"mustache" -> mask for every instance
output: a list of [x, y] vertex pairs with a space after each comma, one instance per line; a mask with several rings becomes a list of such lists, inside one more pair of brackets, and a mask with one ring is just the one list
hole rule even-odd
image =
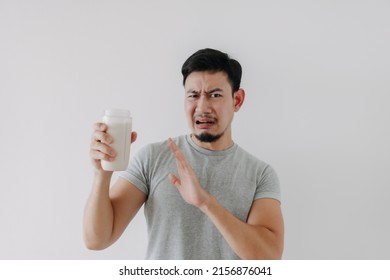
[[196, 120], [209, 120], [215, 122], [217, 121], [217, 118], [215, 116], [208, 114], [197, 114], [193, 116], [193, 117], [194, 122]]

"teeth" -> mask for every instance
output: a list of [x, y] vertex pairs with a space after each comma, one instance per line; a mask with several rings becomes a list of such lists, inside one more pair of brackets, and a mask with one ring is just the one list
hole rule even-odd
[[215, 119], [211, 118], [202, 118], [204, 119], [200, 118], [195, 118], [195, 122], [197, 125], [202, 124], [213, 124], [217, 121]]

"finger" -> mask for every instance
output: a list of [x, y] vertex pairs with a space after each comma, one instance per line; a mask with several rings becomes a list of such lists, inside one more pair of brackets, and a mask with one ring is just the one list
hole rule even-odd
[[113, 141], [113, 139], [108, 133], [96, 130], [95, 130], [92, 135], [92, 141], [95, 142], [101, 142], [107, 144], [111, 144]]
[[175, 153], [176, 149], [177, 151], [177, 147], [176, 145], [171, 138], [168, 138], [168, 143], [170, 148], [173, 153]]
[[108, 130], [108, 126], [104, 123], [98, 122], [96, 123], [95, 123], [93, 127], [94, 129], [95, 130], [104, 132]]
[[185, 159], [180, 150], [177, 146], [170, 137], [168, 140], [168, 143], [173, 154], [175, 156], [177, 168], [180, 174], [184, 169], [185, 165]]
[[135, 142], [137, 138], [138, 134], [137, 136], [137, 132], [132, 132], [131, 135], [131, 143]]
[[170, 173], [168, 175], [169, 181], [170, 179], [171, 184], [178, 188], [181, 186], [181, 183], [180, 179], [179, 179], [174, 175]]
[[177, 159], [181, 161], [186, 162], [186, 160], [184, 156], [181, 151], [170, 137], [168, 140], [169, 145], [171, 149], [171, 150], [176, 158]]
[[108, 161], [112, 161], [116, 158], [110, 156], [107, 154], [101, 152], [97, 150], [91, 150], [90, 152], [90, 156], [92, 160], [97, 161], [103, 160]]
[[175, 157], [178, 171], [180, 176], [184, 175], [185, 173], [187, 174], [192, 172], [192, 168], [184, 155], [177, 145], [174, 143], [172, 139], [170, 139], [170, 146], [173, 153]]
[[93, 150], [101, 152], [105, 154], [106, 154], [111, 157], [115, 157], [117, 153], [116, 152], [112, 147], [103, 143], [99, 142], [94, 142], [94, 143], [91, 148]]

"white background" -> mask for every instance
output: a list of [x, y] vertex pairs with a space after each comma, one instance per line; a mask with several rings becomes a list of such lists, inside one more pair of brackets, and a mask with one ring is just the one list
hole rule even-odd
[[0, 0], [0, 259], [143, 259], [148, 239], [142, 209], [119, 241], [110, 248], [97, 252], [85, 249], [82, 239], [82, 221], [83, 209], [90, 190], [93, 171], [88, 155], [92, 124], [100, 119], [106, 107], [130, 108], [139, 138], [132, 148], [132, 155], [146, 144], [189, 132], [184, 116], [181, 65], [187, 57], [200, 48], [210, 47], [223, 50], [241, 62], [244, 71], [242, 85], [247, 94], [245, 105], [235, 117], [233, 128], [234, 141], [275, 168], [281, 181], [286, 232], [284, 259], [390, 259], [390, 253], [390, 189], [390, 83], [390, 4], [387, 0], [347, 1], [251, 1], [247, 0], [145, 1], [38, 1]]

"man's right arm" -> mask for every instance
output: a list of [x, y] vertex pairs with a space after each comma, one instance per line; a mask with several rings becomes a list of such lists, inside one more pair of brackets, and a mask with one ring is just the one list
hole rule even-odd
[[[101, 166], [101, 159], [108, 160], [115, 158], [115, 153], [109, 145], [111, 141], [110, 137], [106, 132], [108, 127], [101, 123], [97, 123], [92, 137], [90, 154], [92, 162], [95, 168], [94, 178], [91, 192], [86, 205], [84, 215], [84, 242], [89, 249], [98, 250], [106, 248], [115, 242], [121, 235], [132, 219], [146, 200], [146, 195], [141, 191], [123, 178], [119, 178], [115, 184], [110, 188], [110, 183], [113, 171], [104, 171]], [[133, 132], [131, 141], [134, 142], [137, 136]]]

